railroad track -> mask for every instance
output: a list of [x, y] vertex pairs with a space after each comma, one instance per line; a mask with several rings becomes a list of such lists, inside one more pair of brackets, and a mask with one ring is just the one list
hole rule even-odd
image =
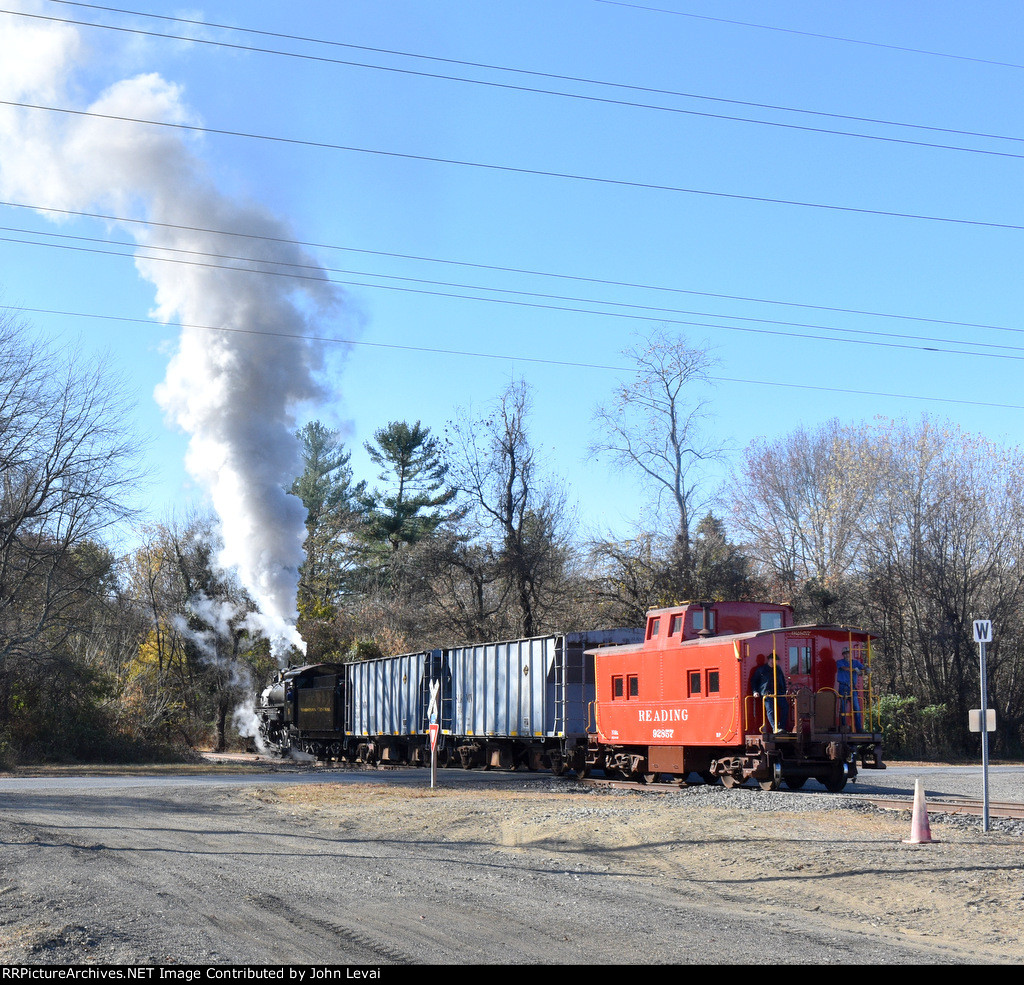
[[[928, 798], [925, 805], [929, 814], [940, 813], [955, 815], [982, 816], [984, 812], [983, 801], [979, 799], [956, 797]], [[913, 797], [880, 797], [876, 795], [854, 795], [868, 803], [885, 809], [902, 810], [913, 810]], [[1015, 819], [1024, 819], [1024, 803], [989, 801], [989, 817]]]
[[[956, 815], [982, 816], [984, 809], [983, 800], [963, 797], [927, 798], [926, 807], [929, 812]], [[632, 781], [612, 780], [589, 777], [578, 782], [597, 788], [604, 788], [641, 790], [653, 793], [667, 793], [679, 789], [680, 785], [675, 782], [646, 784]], [[847, 791], [844, 795], [884, 809], [913, 811], [913, 796], [883, 796]], [[1024, 804], [1015, 802], [989, 801], [989, 817], [1024, 819]], [[759, 791], [754, 788], [743, 787], [755, 797]], [[807, 795], [813, 796], [815, 791], [810, 791]]]

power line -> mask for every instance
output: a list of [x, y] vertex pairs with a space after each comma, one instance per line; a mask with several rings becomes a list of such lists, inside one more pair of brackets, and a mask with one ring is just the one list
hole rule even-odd
[[[507, 83], [425, 72], [402, 68], [238, 44], [206, 38], [184, 36], [38, 14], [0, 10], [4, 13], [79, 26], [246, 51], [469, 84], [699, 117], [901, 144], [960, 152], [1021, 159], [1024, 155], [1004, 151], [914, 140], [877, 134], [860, 133], [768, 120], [756, 119], [584, 94], [514, 85]], [[353, 49], [567, 82], [681, 98], [696, 99], [751, 108], [816, 116], [824, 118], [986, 139], [1024, 142], [1024, 137], [993, 134], [821, 111], [612, 82], [439, 57], [247, 28], [63, 0], [50, 1], [132, 16], [152, 18], [218, 30], [240, 32], [306, 43]]]
[[[323, 282], [326, 274], [407, 282], [419, 286], [409, 287], [342, 280], [330, 282], [346, 286], [420, 293], [426, 296], [511, 304], [609, 317], [624, 317], [726, 331], [778, 336], [793, 339], [839, 342], [889, 348], [994, 358], [1024, 360], [1024, 348], [1009, 345], [934, 338], [788, 321], [726, 313], [685, 310], [595, 298], [584, 298], [481, 285], [457, 283], [370, 271], [357, 271], [271, 260], [260, 257], [231, 255], [169, 247], [102, 240], [98, 238], [47, 232], [38, 234], [29, 230], [0, 227], [0, 231], [18, 232], [58, 239], [125, 247], [137, 251], [129, 254], [99, 249], [1, 237], [0, 241], [102, 255], [135, 258]], [[856, 336], [860, 338], [841, 338], [764, 328], [756, 328], [671, 318], [675, 315], [721, 319]], [[481, 297], [463, 294], [445, 294], [427, 288], [448, 288], [514, 296], [510, 297]], [[568, 308], [540, 301], [562, 302], [625, 309], [621, 311], [595, 310], [591, 308]], [[259, 264], [255, 267], [239, 267], [210, 260]], [[938, 346], [968, 346], [973, 348], [947, 349]], [[177, 256], [153, 255], [153, 251]], [[1006, 329], [1020, 334], [1024, 329]]]
[[1014, 69], [1023, 69], [1024, 65], [996, 60], [885, 43], [785, 28], [771, 25], [758, 24], [632, 3], [628, 3], [623, 0], [594, 0], [599, 3], [645, 11], [776, 32], [812, 38], [880, 48], [906, 53], [958, 60]]
[[[983, 323], [966, 322], [889, 312], [811, 304], [785, 300], [705, 292], [688, 289], [566, 274], [562, 273], [389, 252], [368, 250], [286, 238], [155, 221], [111, 214], [53, 208], [49, 206], [5, 201], [0, 201], [0, 206], [134, 225], [298, 247], [310, 249], [349, 252], [378, 257], [457, 266], [486, 271], [559, 279], [589, 284], [685, 295], [711, 299], [800, 308], [809, 310], [897, 320], [1019, 334], [1024, 329]], [[47, 231], [40, 233], [6, 227], [8, 231], [20, 231], [29, 234], [107, 243], [112, 241]], [[268, 262], [262, 258], [239, 258], [251, 262]], [[138, 248], [139, 243], [120, 243], [133, 249]], [[319, 265], [310, 269], [332, 271]], [[206, 254], [228, 259], [227, 254]], [[801, 324], [769, 319], [781, 324]], [[174, 249], [167, 247], [149, 247], [167, 250]], [[30, 241], [28, 245], [45, 245]], [[478, 290], [491, 290], [485, 287]]]
[[600, 185], [701, 196], [721, 199], [840, 212], [847, 214], [906, 219], [1018, 231], [1024, 230], [1023, 225], [954, 217], [901, 212], [725, 192], [648, 182], [642, 182], [541, 169], [521, 168], [512, 166], [369, 148], [318, 141], [156, 120], [138, 118], [0, 99], [0, 104], [18, 108], [89, 118], [151, 126], [174, 130], [266, 141], [313, 148], [477, 169], [502, 173], [569, 180]]
[[[264, 336], [310, 342], [376, 348], [425, 354], [524, 362], [578, 369], [591, 369], [618, 372], [632, 372], [634, 368], [628, 367], [555, 360], [538, 357], [372, 342], [356, 339], [346, 339], [214, 326], [177, 324], [182, 329]], [[748, 386], [758, 386], [781, 389], [796, 389], [817, 392], [952, 404], [1006, 410], [1024, 410], [1024, 405], [1010, 405], [945, 397], [938, 397], [791, 383], [724, 377], [708, 377], [709, 382]], [[78, 312], [0, 305], [0, 309], [17, 313], [30, 313], [64, 317], [78, 317], [138, 324], [152, 325], [151, 320], [83, 312]]]

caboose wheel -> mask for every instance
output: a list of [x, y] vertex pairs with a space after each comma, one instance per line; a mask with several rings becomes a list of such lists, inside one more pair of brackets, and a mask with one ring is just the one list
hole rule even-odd
[[784, 775], [784, 781], [790, 790], [800, 790], [805, 784], [808, 777], [800, 776], [792, 776]]
[[732, 789], [739, 786], [742, 782], [741, 778], [732, 773], [725, 773], [721, 775], [722, 784], [728, 789]]
[[762, 790], [768, 791], [778, 789], [779, 783], [778, 779], [775, 777], [772, 778], [758, 781], [759, 785]]
[[640, 775], [641, 782], [647, 785], [654, 784], [658, 779], [660, 775], [659, 773], [645, 773]]

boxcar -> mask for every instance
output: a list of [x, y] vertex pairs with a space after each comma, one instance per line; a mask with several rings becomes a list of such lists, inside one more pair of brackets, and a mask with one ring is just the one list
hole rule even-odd
[[643, 631], [626, 629], [562, 634], [449, 648], [444, 651], [451, 674], [451, 725], [445, 732], [444, 749], [463, 766], [550, 768], [557, 773], [583, 759], [594, 700], [594, 673], [591, 649], [641, 640]]
[[431, 682], [439, 679], [443, 681], [447, 678], [443, 651], [434, 650], [352, 663], [346, 666], [346, 695], [345, 745], [351, 759], [379, 762], [421, 762], [430, 720]]

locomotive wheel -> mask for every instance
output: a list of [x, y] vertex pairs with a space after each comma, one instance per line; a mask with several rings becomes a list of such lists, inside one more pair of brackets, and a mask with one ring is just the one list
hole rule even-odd
[[805, 785], [807, 778], [802, 776], [797, 777], [791, 776], [784, 776], [784, 781], [790, 790], [799, 790]]
[[773, 777], [772, 778], [758, 781], [759, 785], [762, 790], [768, 791], [778, 789], [779, 784], [777, 778]]
[[841, 791], [845, 788], [847, 781], [847, 776], [845, 771], [841, 769], [833, 772], [826, 777], [819, 780], [825, 787], [828, 792], [836, 793]]

